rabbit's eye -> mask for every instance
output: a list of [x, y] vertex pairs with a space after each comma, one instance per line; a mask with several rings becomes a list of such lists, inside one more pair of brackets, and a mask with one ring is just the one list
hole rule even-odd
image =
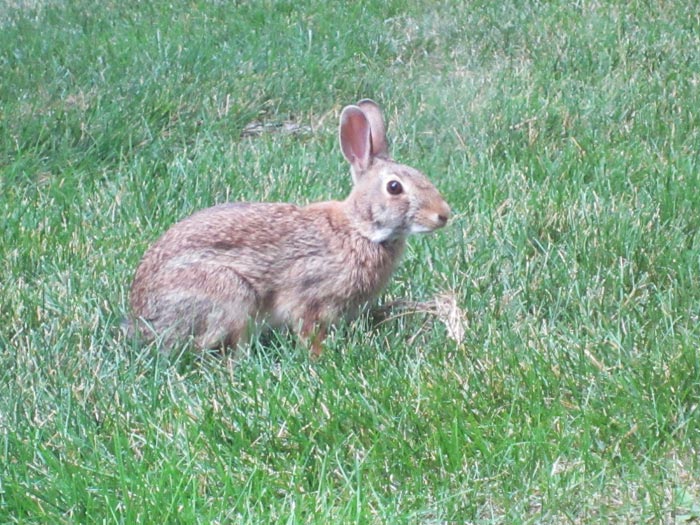
[[393, 180], [387, 183], [387, 191], [392, 195], [398, 195], [402, 193], [403, 189], [401, 183], [395, 180]]

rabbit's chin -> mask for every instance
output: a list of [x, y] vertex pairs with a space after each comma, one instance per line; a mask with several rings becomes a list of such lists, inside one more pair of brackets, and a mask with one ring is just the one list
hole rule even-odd
[[413, 234], [428, 233], [433, 232], [436, 228], [417, 223], [411, 224], [410, 233]]

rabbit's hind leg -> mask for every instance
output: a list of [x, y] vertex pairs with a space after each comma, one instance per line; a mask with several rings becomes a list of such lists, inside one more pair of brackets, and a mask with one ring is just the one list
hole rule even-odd
[[142, 317], [150, 326], [155, 333], [165, 337], [165, 346], [169, 347], [177, 341], [192, 337], [196, 348], [201, 350], [210, 349], [219, 349], [226, 346], [234, 347], [245, 338], [249, 319], [254, 316], [257, 304], [257, 297], [249, 282], [241, 277], [235, 270], [224, 267], [209, 268], [201, 265], [185, 268], [179, 268], [169, 273], [164, 281], [167, 285], [151, 295], [146, 303]]
[[258, 299], [252, 287], [234, 271], [229, 271], [225, 281], [226, 288], [229, 293], [212, 295], [208, 296], [209, 303], [206, 313], [194, 334], [196, 346], [201, 349], [209, 349], [225, 347], [234, 348], [240, 343], [244, 343], [247, 337], [247, 329], [251, 320], [255, 317]]

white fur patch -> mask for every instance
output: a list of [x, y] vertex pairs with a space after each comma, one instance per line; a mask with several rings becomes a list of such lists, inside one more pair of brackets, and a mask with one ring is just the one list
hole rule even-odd
[[376, 243], [380, 243], [385, 241], [391, 238], [395, 230], [391, 228], [382, 228], [372, 232], [371, 237], [370, 235], [369, 240]]

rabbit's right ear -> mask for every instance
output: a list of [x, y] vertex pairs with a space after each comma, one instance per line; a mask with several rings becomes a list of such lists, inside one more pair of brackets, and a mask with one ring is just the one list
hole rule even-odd
[[370, 99], [363, 99], [356, 104], [365, 114], [370, 124], [371, 134], [371, 140], [372, 156], [389, 159], [388, 145], [386, 137], [386, 130], [382, 113], [378, 104]]
[[363, 111], [357, 106], [351, 105], [344, 108], [341, 114], [339, 134], [341, 147], [343, 154], [346, 159], [352, 166], [353, 178], [358, 174], [366, 170], [370, 166], [372, 154], [371, 145], [371, 127], [367, 117]]

